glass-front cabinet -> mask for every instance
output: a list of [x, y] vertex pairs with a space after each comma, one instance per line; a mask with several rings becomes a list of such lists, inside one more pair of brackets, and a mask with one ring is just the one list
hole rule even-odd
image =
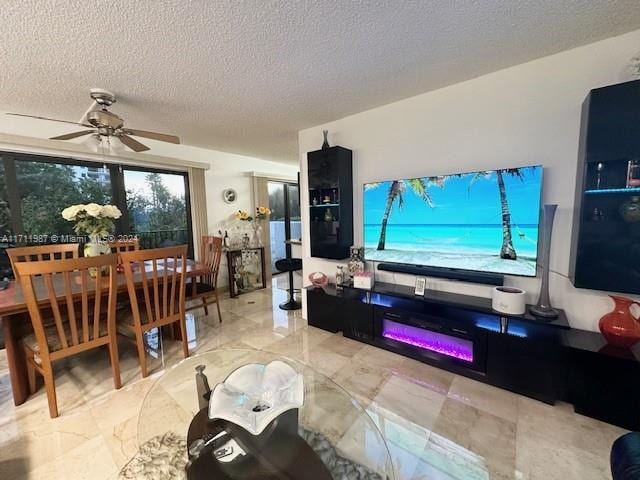
[[335, 146], [308, 153], [309, 207], [311, 257], [317, 257], [335, 259], [343, 259], [349, 257], [349, 249], [353, 242], [353, 191], [352, 168], [352, 152], [346, 148]]
[[576, 214], [574, 219], [571, 273], [575, 287], [636, 294], [640, 293], [640, 80], [616, 85], [592, 90], [583, 105], [580, 151], [576, 193]]

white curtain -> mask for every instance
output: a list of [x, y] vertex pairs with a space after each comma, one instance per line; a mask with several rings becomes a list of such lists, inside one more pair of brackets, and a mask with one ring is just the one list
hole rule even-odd
[[201, 237], [208, 234], [207, 207], [205, 185], [205, 169], [189, 167], [189, 179], [193, 236], [194, 250], [194, 255], [196, 259], [200, 259], [201, 251]]

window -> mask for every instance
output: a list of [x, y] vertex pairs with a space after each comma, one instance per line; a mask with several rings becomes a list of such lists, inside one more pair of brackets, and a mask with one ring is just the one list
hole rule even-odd
[[116, 222], [116, 234], [138, 234], [142, 248], [153, 248], [172, 245], [188, 244], [190, 256], [193, 251], [192, 241], [188, 181], [186, 173], [116, 165], [107, 165], [70, 159], [21, 154], [0, 153], [0, 259], [0, 278], [5, 275], [8, 264], [4, 250], [15, 243], [16, 238], [19, 244], [41, 243], [32, 236], [46, 236], [51, 242], [51, 236], [73, 234], [73, 223], [65, 221], [61, 216], [61, 210], [73, 204], [94, 202], [101, 204], [109, 203], [117, 205], [123, 213], [123, 217]]
[[15, 162], [15, 171], [20, 200], [21, 214], [23, 233], [28, 236], [48, 234], [53, 235], [73, 234], [73, 224], [63, 219], [60, 214], [63, 209], [73, 204], [90, 203], [106, 204], [112, 202], [110, 175], [107, 168], [38, 161], [22, 160]]
[[7, 180], [3, 157], [0, 157], [0, 279], [10, 275], [11, 272], [9, 260], [4, 252], [6, 248], [10, 246], [9, 240], [12, 233], [11, 220], [11, 215], [9, 205], [7, 190]]
[[184, 244], [189, 242], [190, 223], [188, 214], [186, 177], [180, 174], [152, 172], [126, 168], [124, 172], [124, 183], [128, 213], [129, 231], [138, 235], [142, 248], [149, 248]]
[[297, 239], [301, 238], [301, 224], [299, 194], [299, 184], [271, 181], [268, 184], [269, 206], [271, 213], [269, 221], [271, 252], [271, 263], [272, 273], [279, 273], [275, 267], [275, 261], [284, 258], [291, 258], [291, 246], [285, 243], [286, 240]]

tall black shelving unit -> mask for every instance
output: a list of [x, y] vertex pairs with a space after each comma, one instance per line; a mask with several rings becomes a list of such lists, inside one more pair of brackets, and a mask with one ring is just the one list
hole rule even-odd
[[344, 259], [349, 257], [349, 249], [353, 242], [353, 189], [352, 166], [352, 151], [339, 146], [334, 146], [308, 153], [308, 173], [310, 236], [311, 256], [332, 259]]
[[630, 179], [631, 169], [640, 164], [640, 79], [592, 90], [583, 104], [574, 218], [570, 275], [575, 287], [635, 294], [640, 293], [640, 218], [633, 214], [635, 206], [640, 205], [640, 181]]

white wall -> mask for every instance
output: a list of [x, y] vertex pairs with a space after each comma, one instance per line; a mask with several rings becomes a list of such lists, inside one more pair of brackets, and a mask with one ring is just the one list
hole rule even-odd
[[[569, 269], [570, 245], [576, 175], [581, 105], [590, 89], [631, 79], [630, 60], [640, 52], [640, 30], [513, 67], [299, 132], [302, 192], [306, 191], [306, 152], [318, 149], [322, 142], [321, 129], [329, 129], [331, 145], [341, 145], [353, 150], [354, 166], [355, 244], [362, 245], [362, 184], [373, 181], [537, 164], [545, 166], [543, 202], [558, 204], [551, 255], [551, 268], [560, 274], [551, 274], [551, 294], [553, 303], [567, 311], [571, 326], [596, 331], [598, 319], [613, 306], [604, 293], [575, 289], [566, 277]], [[303, 206], [304, 279], [311, 271], [320, 270], [334, 276], [335, 262], [310, 258], [308, 204], [308, 195], [301, 195]], [[431, 288], [490, 297], [490, 287], [454, 282], [429, 280]], [[536, 303], [540, 280], [509, 277], [505, 282], [527, 289], [529, 303]], [[415, 277], [377, 272], [376, 279], [413, 285]]]
[[[254, 158], [221, 152], [210, 152], [208, 158], [211, 165], [210, 169], [205, 172], [205, 183], [207, 203], [208, 229], [210, 234], [217, 235], [219, 230], [223, 231], [228, 230], [230, 235], [240, 227], [248, 232], [248, 227], [245, 222], [239, 223], [232, 215], [240, 209], [252, 212], [254, 207], [252, 174], [279, 177], [296, 178], [298, 170], [298, 165], [286, 165]], [[234, 188], [237, 193], [237, 200], [232, 204], [225, 203], [222, 198], [222, 192], [228, 188]], [[228, 285], [226, 258], [223, 257], [219, 279], [219, 287]], [[206, 157], [200, 157], [201, 162]]]

